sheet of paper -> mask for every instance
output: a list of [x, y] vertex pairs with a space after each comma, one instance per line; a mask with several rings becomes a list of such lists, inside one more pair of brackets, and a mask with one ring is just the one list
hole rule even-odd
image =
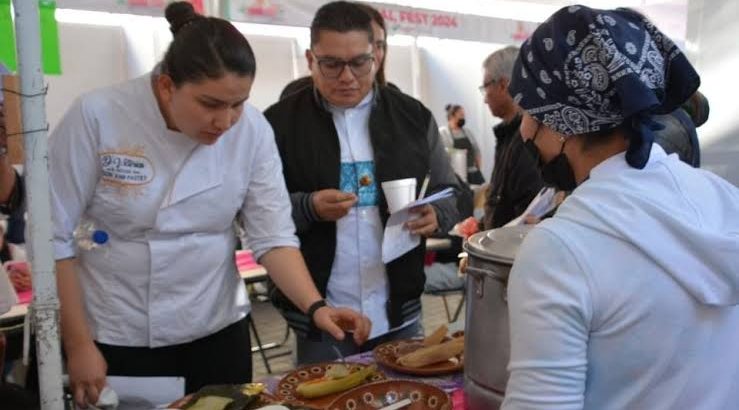
[[435, 193], [426, 197], [413, 202], [407, 205], [404, 209], [410, 209], [410, 208], [434, 202], [451, 196], [454, 194], [454, 189], [450, 187]]
[[391, 215], [386, 225], [384, 233], [382, 248], [382, 257], [383, 263], [387, 263], [399, 257], [413, 249], [420, 244], [420, 236], [411, 234], [409, 230], [404, 228], [404, 224], [410, 219], [411, 215], [409, 210], [414, 207], [430, 203], [452, 196], [454, 192], [453, 188], [448, 188], [427, 197], [411, 203], [401, 210]]
[[410, 214], [408, 209], [404, 209], [391, 215], [386, 225], [384, 233], [382, 248], [382, 257], [383, 263], [387, 263], [399, 257], [416, 247], [420, 244], [420, 236], [414, 235], [407, 229], [403, 225], [410, 219]]
[[541, 190], [531, 202], [523, 213], [505, 225], [505, 227], [511, 226], [515, 226], [524, 224], [525, 217], [528, 215], [532, 215], [538, 218], [540, 218], [547, 214], [557, 207], [555, 200], [556, 189], [550, 187], [546, 187]]
[[139, 377], [107, 376], [108, 385], [118, 394], [119, 403], [118, 410], [149, 410], [154, 409], [163, 404], [167, 404], [179, 399], [185, 395], [185, 379], [182, 377]]

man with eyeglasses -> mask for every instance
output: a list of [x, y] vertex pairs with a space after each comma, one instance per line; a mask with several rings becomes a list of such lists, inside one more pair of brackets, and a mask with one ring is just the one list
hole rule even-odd
[[510, 46], [489, 54], [483, 64], [484, 73], [483, 84], [479, 88], [492, 115], [503, 120], [492, 129], [496, 138], [495, 159], [494, 166], [488, 189], [484, 215], [481, 228], [486, 230], [500, 227], [522, 214], [526, 208], [543, 186], [534, 158], [525, 149], [519, 131], [521, 120], [521, 109], [514, 101], [508, 90], [515, 60], [519, 52], [518, 47]]
[[[376, 73], [375, 78], [375, 82], [380, 85], [385, 85], [400, 90], [396, 85], [386, 80], [384, 67], [385, 67], [387, 52], [387, 31], [385, 21], [381, 13], [375, 8], [367, 4], [359, 2], [354, 2], [370, 16], [374, 42], [373, 52], [375, 56]], [[312, 77], [309, 75], [294, 80], [287, 84], [280, 93], [279, 101], [283, 99], [299, 90], [312, 85], [313, 81]]]
[[[341, 1], [326, 4], [317, 11], [311, 26], [311, 48], [305, 52], [314, 84], [294, 93], [268, 109], [265, 114], [273, 128], [283, 164], [285, 180], [292, 199], [293, 215], [303, 254], [317, 286], [329, 305], [353, 307], [369, 317], [373, 323], [369, 341], [358, 347], [347, 338], [342, 343], [316, 330], [308, 316], [302, 314], [274, 289], [271, 293], [273, 300], [297, 334], [297, 362], [303, 364], [336, 359], [335, 345], [344, 356], [367, 351], [386, 341], [421, 335], [421, 297], [425, 280], [424, 270], [425, 240], [419, 246], [387, 264], [382, 263], [382, 237], [389, 213], [381, 187], [381, 182], [415, 177], [418, 193], [426, 176], [430, 175], [429, 193], [458, 184], [438, 135], [438, 128], [429, 110], [416, 100], [376, 81], [377, 61], [369, 15], [356, 4]], [[407, 230], [424, 237], [449, 230], [458, 219], [455, 197], [414, 209], [414, 218], [406, 223]]]

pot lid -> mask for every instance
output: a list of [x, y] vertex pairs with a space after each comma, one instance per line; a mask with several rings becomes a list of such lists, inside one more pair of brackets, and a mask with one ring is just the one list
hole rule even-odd
[[471, 255], [476, 257], [501, 263], [512, 264], [524, 237], [535, 225], [518, 225], [520, 226], [503, 227], [478, 233], [470, 237], [464, 245], [464, 249]]

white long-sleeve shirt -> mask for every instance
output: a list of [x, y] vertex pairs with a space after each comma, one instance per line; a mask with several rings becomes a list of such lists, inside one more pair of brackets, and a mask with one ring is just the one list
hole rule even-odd
[[[344, 191], [358, 194], [358, 204], [349, 210], [348, 214], [337, 221], [337, 236], [335, 256], [327, 288], [327, 301], [333, 306], [349, 307], [366, 315], [372, 322], [371, 338], [378, 337], [391, 331], [385, 308], [389, 295], [389, 285], [385, 266], [382, 260], [382, 245], [384, 229], [378, 205], [381, 187], [375, 176], [374, 151], [372, 147], [369, 132], [369, 121], [374, 95], [371, 91], [357, 106], [350, 108], [340, 108], [329, 106], [339, 139], [341, 159], [340, 188]], [[419, 319], [420, 314], [400, 326], [405, 326]], [[363, 181], [371, 181], [366, 185], [362, 185]]]
[[[49, 159], [55, 259], [77, 257], [79, 278], [89, 323], [94, 340], [112, 345], [157, 347], [188, 342], [211, 334], [245, 317], [249, 310], [248, 298], [237, 272], [234, 259], [236, 239], [232, 224], [237, 213], [241, 211], [249, 243], [257, 258], [276, 246], [298, 247], [291, 215], [291, 208], [271, 127], [261, 113], [247, 104], [239, 121], [212, 145], [202, 145], [183, 134], [168, 130], [157, 105], [148, 75], [87, 94], [73, 104], [50, 138]], [[84, 251], [77, 248], [72, 232], [83, 217], [91, 220], [111, 238], [102, 248]]]
[[646, 168], [640, 170], [629, 167], [621, 153], [594, 167], [590, 176], [561, 206], [554, 217], [541, 223], [525, 238], [511, 273], [508, 291], [511, 331], [510, 375], [503, 409], [560, 409], [635, 410], [684, 409], [727, 410], [739, 408], [739, 296], [739, 189], [712, 174], [687, 166], [655, 145]]

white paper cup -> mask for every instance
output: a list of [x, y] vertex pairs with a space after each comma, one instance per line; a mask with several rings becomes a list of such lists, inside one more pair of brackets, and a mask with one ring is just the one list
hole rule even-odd
[[391, 214], [396, 212], [415, 200], [416, 184], [416, 178], [408, 178], [382, 182], [381, 185]]

